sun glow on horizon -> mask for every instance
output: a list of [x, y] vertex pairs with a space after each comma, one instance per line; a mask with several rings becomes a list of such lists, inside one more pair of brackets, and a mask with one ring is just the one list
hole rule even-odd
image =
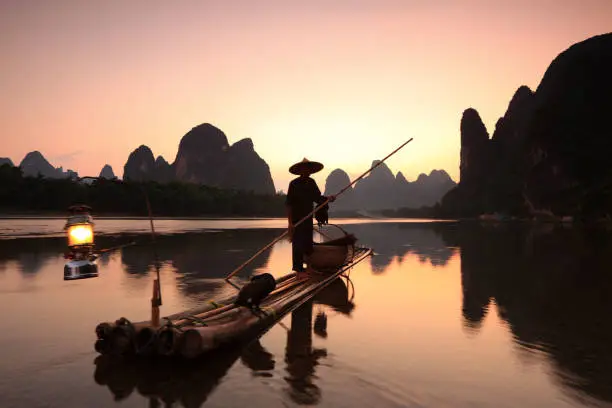
[[288, 166], [304, 157], [326, 164], [316, 180], [322, 182], [332, 169], [341, 168], [354, 178], [368, 169], [373, 160], [381, 159], [411, 136], [415, 140], [387, 162], [394, 174], [400, 171], [410, 180], [434, 169], [445, 169], [456, 182], [459, 176], [459, 124], [463, 110], [476, 107], [491, 134], [518, 86], [527, 85], [535, 90], [550, 62], [568, 47], [591, 36], [611, 31], [612, 3], [601, 0], [540, 2], [508, 1], [429, 2], [395, 1], [348, 3], [342, 0], [331, 5], [317, 0], [307, 4], [277, 1], [220, 3], [209, 1], [151, 5], [145, 1], [90, 3], [61, 0], [33, 5], [12, 0], [0, 4], [0, 45], [8, 57], [0, 81], [5, 97], [0, 100], [0, 157], [10, 157], [17, 166], [26, 153], [37, 149], [55, 166], [77, 170], [80, 176], [96, 176], [107, 163], [120, 178], [129, 153], [144, 143], [172, 164], [182, 135], [205, 121], [223, 130], [231, 143], [247, 137], [253, 140], [256, 152], [269, 164], [277, 190], [286, 190], [289, 179]]

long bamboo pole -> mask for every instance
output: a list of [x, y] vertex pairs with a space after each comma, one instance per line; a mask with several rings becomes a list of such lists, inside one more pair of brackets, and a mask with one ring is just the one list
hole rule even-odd
[[[250, 258], [229, 274], [224, 280], [228, 280], [241, 270], [261, 254], [287, 235], [289, 231], [287, 228], [283, 233], [257, 252]], [[402, 148], [407, 144], [413, 140], [413, 138], [411, 138], [405, 142], [389, 154], [383, 159], [350, 183], [337, 193], [334, 198], [342, 194], [358, 181], [364, 177]], [[307, 215], [293, 225], [297, 226], [312, 216], [317, 211], [328, 203], [332, 199], [329, 196], [326, 200]]]

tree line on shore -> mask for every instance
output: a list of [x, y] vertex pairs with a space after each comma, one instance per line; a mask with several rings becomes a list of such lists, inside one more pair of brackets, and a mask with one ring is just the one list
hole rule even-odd
[[89, 184], [68, 179], [49, 179], [41, 177], [24, 177], [20, 168], [2, 164], [0, 168], [0, 211], [7, 213], [40, 213], [63, 212], [70, 206], [76, 204], [85, 204], [91, 206], [95, 214], [103, 215], [144, 216], [148, 215], [146, 199], [150, 202], [153, 214], [159, 216], [255, 216], [276, 217], [285, 215], [285, 195], [279, 193], [272, 195], [257, 194], [245, 191], [222, 189], [189, 183], [175, 182], [164, 184], [151, 181], [143, 182], [98, 179]]
[[[90, 184], [68, 179], [54, 179], [24, 176], [20, 168], [7, 165], [0, 165], [0, 213], [9, 214], [27, 214], [64, 213], [72, 204], [88, 204], [96, 215], [139, 216], [148, 216], [147, 198], [155, 216], [184, 217], [226, 216], [257, 217], [286, 217], [285, 201], [286, 195], [282, 193], [271, 194], [257, 194], [251, 192], [218, 188], [183, 182], [160, 183], [153, 181], [144, 182], [113, 180], [98, 178]], [[431, 218], [439, 216], [439, 205], [415, 209], [380, 210], [378, 215], [386, 217], [415, 218]], [[334, 215], [338, 217], [363, 217], [356, 211], [345, 211]]]

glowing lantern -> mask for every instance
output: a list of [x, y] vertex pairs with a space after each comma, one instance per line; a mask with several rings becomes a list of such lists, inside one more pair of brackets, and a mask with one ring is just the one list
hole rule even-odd
[[68, 245], [71, 249], [86, 246], [93, 246], [94, 236], [93, 228], [94, 222], [89, 212], [90, 208], [86, 206], [73, 206], [69, 208], [72, 212], [66, 223], [65, 230], [67, 231]]
[[95, 261], [97, 257], [93, 252], [94, 238], [94, 233], [93, 229], [94, 223], [92, 218], [89, 212], [92, 208], [82, 205], [69, 207], [71, 213], [64, 228], [67, 234], [68, 244], [70, 251], [65, 257], [71, 260], [64, 266], [64, 280], [80, 279], [94, 277], [98, 276], [97, 267]]
[[87, 224], [83, 225], [74, 225], [69, 227], [68, 232], [68, 246], [72, 247], [84, 245], [93, 245], [93, 229], [91, 225]]

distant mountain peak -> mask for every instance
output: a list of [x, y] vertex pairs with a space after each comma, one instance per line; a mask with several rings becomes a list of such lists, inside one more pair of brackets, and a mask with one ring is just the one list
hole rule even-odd
[[400, 182], [407, 182], [407, 180], [401, 171], [399, 171], [396, 175], [396, 180]]
[[203, 123], [191, 128], [180, 140], [174, 161], [171, 165], [161, 156], [154, 158], [152, 151], [146, 146], [142, 145], [131, 153], [124, 167], [124, 179], [143, 180], [151, 180], [161, 183], [176, 181], [229, 189], [245, 191], [251, 191], [261, 194], [275, 194], [275, 189], [269, 167], [265, 161], [255, 152], [253, 140], [249, 138], [244, 138], [230, 146], [228, 139], [224, 132], [210, 123]]
[[209, 123], [204, 123], [194, 127], [187, 133], [183, 136], [179, 144], [179, 150], [177, 153], [177, 160], [182, 152], [186, 154], [185, 149], [194, 149], [198, 150], [202, 149], [209, 150], [225, 150], [230, 147], [227, 137], [223, 131]]
[[[380, 160], [373, 160], [371, 167], [378, 166], [366, 177], [369, 178], [376, 179], [380, 179], [384, 178], [390, 180], [395, 178], [395, 177], [389, 168], [386, 163], [383, 162], [382, 164]], [[361, 179], [364, 180], [366, 179]]]
[[39, 159], [47, 161], [46, 159], [40, 151], [36, 150], [29, 152], [25, 155], [23, 160], [22, 161], [22, 162], [26, 160]]
[[452, 181], [452, 179], [448, 173], [445, 170], [441, 169], [435, 169], [430, 172], [430, 173], [428, 177], [433, 180], [435, 180], [439, 182]]
[[155, 160], [155, 164], [158, 165], [167, 165], [168, 163], [163, 156], [159, 155]]
[[36, 150], [26, 154], [19, 166], [22, 170], [24, 176], [33, 177], [41, 176], [47, 178], [73, 178], [77, 177], [77, 173], [70, 170], [64, 172], [62, 167], [55, 168], [50, 164], [40, 151]]
[[475, 143], [485, 141], [489, 139], [489, 134], [477, 110], [473, 108], [468, 108], [463, 113], [460, 125], [462, 138], [462, 143]]
[[111, 166], [107, 164], [105, 164], [102, 169], [99, 175], [99, 178], [103, 178], [111, 180], [116, 178], [116, 177]]
[[152, 157], [153, 155], [153, 153], [150, 147], [146, 145], [142, 144], [136, 149], [135, 148], [135, 152], [150, 153]]
[[420, 173], [417, 178], [415, 182], [420, 183], [424, 182], [429, 178], [428, 175], [424, 173]]
[[123, 179], [125, 180], [142, 181], [150, 179], [150, 172], [154, 169], [155, 165], [154, 156], [152, 151], [147, 145], [140, 145], [138, 148], [131, 152], [124, 167]]
[[[445, 193], [455, 186], [445, 170], [432, 170], [429, 175], [422, 173], [415, 182], [408, 182], [403, 173], [399, 171], [394, 175], [386, 164], [382, 163], [368, 176], [357, 182], [353, 189], [349, 191], [351, 195], [346, 197], [339, 207], [337, 202], [332, 206], [332, 211], [345, 210], [359, 210], [374, 211], [386, 209], [395, 209], [404, 207], [411, 208], [419, 208], [423, 206], [431, 206], [440, 200]], [[325, 195], [335, 194], [350, 181], [348, 175], [342, 169], [334, 169], [326, 179]], [[378, 164], [381, 160], [373, 160], [372, 165]]]
[[248, 150], [254, 150], [254, 144], [251, 138], [244, 138], [235, 143], [230, 147], [235, 148], [233, 149], [238, 148]]
[[[337, 168], [330, 172], [326, 179], [325, 184], [324, 195], [331, 195], [336, 194], [345, 187], [350, 184], [351, 181], [348, 174], [344, 170]], [[337, 210], [344, 210], [351, 209], [355, 205], [354, 191], [353, 187], [349, 187], [341, 197], [340, 195], [331, 207]]]

